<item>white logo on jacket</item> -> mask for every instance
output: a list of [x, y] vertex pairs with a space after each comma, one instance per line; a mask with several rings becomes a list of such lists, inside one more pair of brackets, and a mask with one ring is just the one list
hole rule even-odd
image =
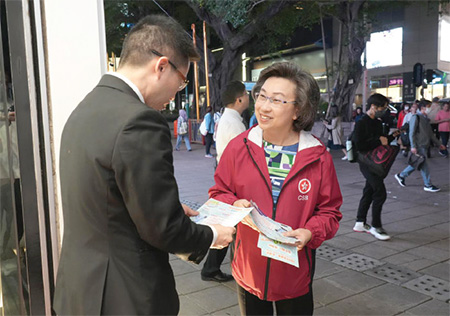
[[298, 186], [299, 192], [303, 194], [306, 194], [310, 191], [311, 187], [311, 182], [307, 179], [305, 178], [300, 180]]

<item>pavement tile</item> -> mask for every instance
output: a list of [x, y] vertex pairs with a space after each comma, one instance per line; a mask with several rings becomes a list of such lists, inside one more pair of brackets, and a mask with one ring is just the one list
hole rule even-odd
[[429, 275], [448, 281], [450, 281], [449, 275], [450, 273], [450, 265], [449, 260], [445, 262], [436, 264], [421, 270], [420, 271], [421, 273]]
[[184, 261], [180, 259], [177, 260], [174, 260], [170, 261], [170, 264], [174, 273], [175, 277], [176, 276], [184, 274], [199, 271], [196, 269], [191, 265]]
[[386, 304], [380, 300], [376, 300], [370, 296], [365, 294], [358, 294], [344, 299], [326, 306], [326, 313], [321, 315], [355, 315], [359, 316], [364, 315], [395, 315], [399, 313], [399, 309], [394, 306]]
[[394, 254], [398, 252], [397, 251], [392, 249], [387, 248], [384, 243], [388, 243], [391, 241], [386, 241], [382, 242], [379, 242], [383, 244], [374, 243], [368, 244], [352, 248], [352, 251], [356, 253], [362, 254], [376, 259], [382, 259], [389, 256]]
[[446, 316], [450, 315], [449, 304], [435, 299], [432, 299], [406, 311], [405, 311], [404, 315], [416, 315], [420, 316], [424, 315], [435, 316]]
[[421, 277], [414, 279], [403, 284], [402, 286], [434, 298], [448, 303], [450, 302], [450, 286], [449, 282], [432, 276], [426, 275], [422, 275]]
[[394, 265], [390, 264], [384, 264], [386, 265], [369, 270], [363, 272], [368, 275], [373, 276], [387, 282], [395, 284], [400, 285], [423, 275], [411, 270]]
[[184, 294], [188, 294], [199, 291], [209, 288], [219, 286], [219, 283], [213, 282], [208, 282], [201, 280], [200, 272], [194, 272], [192, 273], [184, 274], [176, 277], [176, 285], [177, 291], [180, 295]]
[[449, 239], [448, 238], [434, 242], [430, 244], [428, 244], [429, 247], [433, 248], [442, 249], [440, 250], [445, 250], [450, 248], [449, 241]]
[[328, 276], [324, 280], [333, 285], [340, 290], [350, 292], [354, 294], [366, 291], [372, 288], [380, 285], [385, 283], [387, 283], [376, 278], [354, 271], [345, 269], [344, 271]]
[[240, 316], [241, 314], [239, 309], [239, 305], [237, 305], [221, 310], [217, 311], [211, 314], [212, 315], [225, 315], [236, 316]]
[[448, 249], [447, 250], [443, 250], [434, 248], [427, 246], [419, 246], [421, 247], [414, 248], [407, 251], [406, 253], [416, 255], [421, 255], [421, 256], [434, 261], [439, 262], [450, 259], [450, 253]]
[[429, 296], [425, 295], [391, 284], [386, 284], [379, 287], [370, 290], [364, 293], [366, 295], [370, 297], [375, 301], [382, 302], [386, 305], [389, 305], [395, 308], [400, 312], [410, 309], [428, 300], [429, 300]]
[[348, 289], [344, 289], [339, 285], [332, 281], [326, 278], [321, 279], [313, 281], [313, 286], [314, 300], [318, 302], [322, 305], [328, 305], [331, 303], [338, 301], [355, 294], [354, 292]]
[[352, 254], [332, 260], [332, 262], [340, 265], [349, 269], [360, 272], [385, 264], [385, 263], [376, 259], [364, 255], [353, 253]]
[[345, 270], [345, 268], [341, 266], [335, 264], [329, 261], [320, 259], [321, 258], [317, 258], [316, 261], [316, 268], [315, 272], [314, 279], [320, 279], [340, 272]]
[[179, 315], [182, 316], [202, 315], [206, 315], [210, 314], [200, 306], [203, 304], [199, 304], [191, 299], [186, 295], [181, 295], [180, 297], [179, 295], [180, 303], [180, 310]]
[[403, 266], [410, 269], [414, 271], [419, 271], [431, 266], [435, 265], [438, 262], [427, 259], [422, 258], [408, 263], [403, 264]]
[[[347, 235], [341, 235], [327, 241], [326, 240], [326, 244], [332, 247], [334, 247], [342, 249], [349, 249], [365, 244], [365, 242], [364, 241], [353, 238]], [[351, 223], [354, 225], [354, 222]]]
[[208, 313], [212, 313], [234, 306], [238, 304], [237, 296], [236, 292], [233, 291], [226, 287], [222, 286], [218, 286], [216, 287], [208, 288], [188, 295], [188, 298], [192, 300], [196, 303], [202, 306]]
[[415, 255], [407, 254], [403, 252], [398, 253], [398, 251], [396, 254], [383, 258], [384, 259], [382, 260], [395, 265], [401, 265], [415, 261], [422, 258]]

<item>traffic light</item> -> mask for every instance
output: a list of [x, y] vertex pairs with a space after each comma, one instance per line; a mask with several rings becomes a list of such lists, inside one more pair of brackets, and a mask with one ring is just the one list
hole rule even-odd
[[413, 82], [416, 87], [418, 87], [422, 85], [423, 81], [423, 66], [421, 63], [417, 63], [414, 65], [413, 72]]
[[437, 82], [441, 81], [443, 76], [443, 72], [438, 70], [428, 69], [427, 68], [425, 78], [428, 84], [436, 83]]

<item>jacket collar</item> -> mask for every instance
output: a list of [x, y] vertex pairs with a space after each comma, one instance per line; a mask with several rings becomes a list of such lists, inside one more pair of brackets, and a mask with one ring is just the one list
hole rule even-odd
[[[298, 152], [299, 152], [306, 149], [318, 146], [323, 146], [323, 144], [311, 134], [311, 132], [304, 131], [302, 130], [299, 134], [299, 141]], [[255, 144], [260, 147], [262, 147], [263, 143], [263, 131], [259, 126], [255, 126], [250, 130], [248, 135], [248, 139]]]
[[101, 79], [98, 85], [99, 87], [104, 86], [102, 87], [107, 87], [115, 89], [134, 97], [139, 100], [141, 100], [138, 94], [123, 80], [116, 76], [109, 74], [105, 74]]

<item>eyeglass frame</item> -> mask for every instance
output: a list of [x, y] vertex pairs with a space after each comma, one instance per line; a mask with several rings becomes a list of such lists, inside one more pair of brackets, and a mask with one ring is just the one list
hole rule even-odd
[[[183, 83], [179, 86], [178, 91], [180, 91], [184, 89], [187, 85], [189, 82], [189, 81], [186, 77], [177, 67], [174, 63], [172, 63], [168, 57], [166, 57], [168, 61], [168, 62], [176, 71], [179, 76], [183, 81]], [[161, 57], [165, 57], [164, 55], [152, 49], [151, 52], [155, 55]]]
[[[256, 92], [255, 95], [255, 102], [259, 102], [263, 103], [269, 100], [270, 103], [276, 105], [276, 106], [280, 106], [285, 104], [292, 103], [294, 104], [298, 102], [296, 101], [286, 101], [275, 98], [270, 97], [260, 93], [261, 92]], [[261, 96], [266, 100], [262, 101], [258, 101], [260, 95]], [[281, 103], [275, 103], [275, 101], [279, 101]]]

